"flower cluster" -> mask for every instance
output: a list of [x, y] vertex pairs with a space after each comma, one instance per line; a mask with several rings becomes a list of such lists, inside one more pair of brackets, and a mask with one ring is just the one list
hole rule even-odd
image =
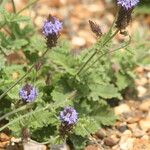
[[78, 116], [76, 110], [74, 108], [70, 107], [65, 107], [63, 111], [60, 112], [60, 118], [61, 122], [67, 125], [72, 125], [76, 123], [77, 121]]
[[33, 102], [35, 99], [37, 95], [37, 91], [32, 85], [26, 84], [20, 89], [19, 94], [20, 97], [23, 101], [28, 103], [29, 102]]
[[58, 34], [59, 32], [62, 28], [62, 24], [59, 20], [54, 17], [51, 16], [50, 20], [46, 20], [44, 23], [43, 28], [43, 32], [46, 37], [50, 35], [51, 34]]
[[117, 0], [117, 4], [121, 6], [127, 10], [131, 9], [136, 6], [139, 2], [139, 0]]
[[62, 23], [56, 18], [50, 15], [49, 15], [48, 19], [45, 21], [42, 29], [43, 30], [43, 34], [44, 34], [47, 40], [47, 46], [51, 48], [55, 46], [57, 42], [58, 36], [59, 38], [59, 33], [62, 28]]
[[78, 115], [75, 109], [71, 107], [65, 107], [63, 111], [61, 111], [59, 116], [61, 121], [61, 126], [60, 124], [59, 131], [61, 137], [62, 135], [62, 138], [65, 138], [68, 134], [69, 136], [70, 132], [73, 128], [76, 123], [77, 123]]
[[115, 25], [116, 23], [116, 29], [117, 27], [120, 31], [120, 33], [125, 33], [121, 31], [123, 30], [127, 27], [131, 20], [131, 15], [134, 8], [139, 2], [139, 0], [117, 0], [117, 4], [120, 6], [117, 19]]

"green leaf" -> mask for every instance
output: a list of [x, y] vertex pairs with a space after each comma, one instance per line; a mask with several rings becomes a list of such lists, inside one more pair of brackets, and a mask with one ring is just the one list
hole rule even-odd
[[16, 50], [20, 49], [24, 46], [28, 44], [28, 41], [24, 39], [17, 39], [13, 41], [9, 41], [10, 43], [8, 44], [11, 44], [7, 47], [10, 48], [12, 48], [10, 49]]
[[93, 116], [95, 120], [97, 120], [101, 125], [110, 126], [114, 124], [117, 118], [112, 111], [108, 109], [108, 111], [106, 108], [102, 108], [99, 112], [99, 114], [97, 111], [97, 114]]
[[15, 100], [19, 100], [19, 91], [20, 85], [16, 85], [14, 88], [7, 93], [10, 98]]
[[118, 73], [117, 75], [116, 73], [116, 77], [117, 79], [116, 84], [119, 90], [121, 90], [125, 89], [128, 85], [129, 84], [127, 79], [126, 75], [123, 75]]
[[66, 99], [68, 95], [66, 94], [64, 94], [58, 91], [54, 90], [53, 91], [51, 94], [52, 97], [54, 101], [62, 101], [66, 100]]
[[71, 139], [72, 142], [75, 149], [76, 150], [82, 150], [86, 145], [86, 141], [88, 140], [84, 137], [73, 134], [74, 135], [72, 135], [68, 138]]
[[4, 8], [0, 7], [0, 12], [4, 18], [7, 23], [17, 22], [28, 21], [29, 21], [29, 18], [25, 16], [23, 16], [16, 14], [7, 12]]
[[29, 50], [31, 52], [43, 51], [43, 53], [46, 49], [46, 43], [44, 38], [38, 35], [34, 35], [36, 36], [32, 36], [30, 39], [29, 44], [25, 49], [25, 50]]
[[116, 98], [114, 97], [118, 98], [122, 98], [121, 97], [120, 93], [119, 93], [117, 88], [113, 86], [115, 85], [111, 84], [101, 85], [99, 84], [90, 84], [89, 87], [91, 89], [91, 93], [90, 93], [89, 97], [91, 97], [95, 100], [98, 100], [98, 96], [102, 97], [103, 98], [109, 99], [112, 98]]
[[96, 122], [97, 121], [89, 117], [85, 117], [87, 118], [79, 118], [79, 119], [76, 126], [75, 127], [75, 134], [78, 135], [82, 136], [83, 137], [90, 135], [92, 133], [96, 132], [100, 127], [100, 125]]

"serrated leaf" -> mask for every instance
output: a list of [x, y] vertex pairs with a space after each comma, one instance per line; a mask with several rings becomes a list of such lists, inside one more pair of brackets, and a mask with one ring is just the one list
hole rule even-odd
[[19, 100], [19, 91], [20, 85], [16, 85], [14, 88], [7, 93], [10, 98], [15, 100]]
[[96, 121], [96, 120], [93, 119], [89, 117], [85, 117], [87, 118], [79, 118], [79, 119], [76, 126], [75, 127], [75, 134], [78, 135], [82, 136], [83, 137], [90, 135], [90, 133], [93, 133], [97, 131], [100, 126]]
[[17, 39], [13, 41], [10, 41], [9, 43], [10, 45], [6, 47], [16, 50], [23, 48], [22, 47], [28, 44], [28, 41], [24, 39]]
[[111, 84], [108, 84], [104, 85], [98, 84], [90, 84], [89, 87], [91, 90], [91, 92], [89, 96], [95, 98], [93, 99], [97, 100], [99, 95], [100, 97], [108, 99], [113, 98], [117, 97], [115, 98], [121, 98], [121, 97], [120, 93], [119, 93], [117, 88], [113, 86], [115, 85]]
[[30, 52], [41, 51], [43, 51], [43, 53], [46, 49], [46, 44], [45, 39], [40, 36], [36, 36], [38, 35], [31, 37], [30, 40], [30, 44], [28, 45], [29, 46], [24, 49], [26, 50], [30, 50]]
[[69, 57], [69, 54], [65, 54], [61, 52], [57, 51], [59, 52], [55, 51], [52, 51], [50, 54], [50, 58], [52, 61], [53, 62], [59, 66], [61, 66], [64, 70], [72, 75], [75, 75], [76, 71], [77, 70], [74, 70], [72, 66], [74, 65], [73, 57]]
[[85, 147], [86, 143], [86, 140], [88, 140], [84, 137], [76, 135], [72, 134], [74, 135], [72, 135], [69, 137], [71, 140], [74, 146], [75, 150], [81, 150]]
[[99, 113], [96, 114], [98, 115], [93, 116], [99, 123], [106, 126], [110, 126], [114, 124], [117, 118], [112, 111], [105, 109], [106, 110], [102, 109]]
[[119, 90], [123, 90], [124, 89], [128, 86], [128, 82], [126, 78], [128, 78], [126, 76], [118, 73], [117, 75], [116, 73], [116, 77], [117, 79], [116, 84]]
[[64, 101], [67, 97], [68, 96], [58, 91], [54, 90], [53, 91], [51, 94], [52, 97], [54, 101]]

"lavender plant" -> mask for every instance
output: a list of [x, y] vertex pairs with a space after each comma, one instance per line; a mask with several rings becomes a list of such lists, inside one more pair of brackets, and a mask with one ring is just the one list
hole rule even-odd
[[[117, 49], [112, 40], [119, 32], [124, 35], [125, 35], [126, 28], [130, 21], [133, 8], [138, 4], [139, 0], [131, 0], [127, 1], [123, 0], [117, 0], [119, 11], [116, 19], [107, 33], [102, 33], [100, 26], [93, 21], [89, 21], [91, 30], [97, 37], [97, 42], [91, 47], [86, 49], [76, 56], [72, 55], [70, 49], [68, 42], [59, 38], [61, 30], [63, 26], [62, 22], [57, 18], [51, 15], [49, 15], [47, 19], [43, 24], [42, 31], [43, 35], [37, 34], [37, 33], [28, 18], [21, 16], [19, 13], [29, 6], [28, 4], [23, 10], [16, 12], [14, 3], [14, 13], [8, 13], [4, 8], [0, 7], [1, 17], [0, 27], [9, 32], [0, 32], [1, 41], [0, 42], [0, 50], [2, 55], [3, 55], [0, 68], [1, 75], [0, 78], [1, 83], [0, 94], [1, 92], [0, 101], [1, 113], [0, 121], [5, 119], [9, 122], [0, 128], [0, 131], [8, 127], [15, 136], [19, 136], [24, 128], [29, 132], [30, 132], [31, 138], [43, 142], [47, 141], [51, 144], [59, 142], [57, 137], [71, 140], [76, 149], [82, 149], [91, 133], [96, 132], [100, 126], [108, 126], [113, 124], [116, 118], [107, 102], [111, 99], [122, 99], [122, 95], [124, 91], [129, 85], [133, 84], [133, 74], [131, 71], [136, 64], [130, 51], [130, 35], [128, 40], [121, 44]], [[27, 65], [23, 64], [8, 64], [8, 53], [13, 53], [18, 51], [21, 49], [26, 58]], [[17, 81], [15, 83], [11, 73], [15, 73], [19, 76]], [[25, 28], [20, 28], [20, 22], [25, 22]], [[127, 50], [123, 54], [118, 51], [123, 48]], [[19, 104], [20, 99], [25, 103]], [[38, 53], [44, 53], [39, 56]]]

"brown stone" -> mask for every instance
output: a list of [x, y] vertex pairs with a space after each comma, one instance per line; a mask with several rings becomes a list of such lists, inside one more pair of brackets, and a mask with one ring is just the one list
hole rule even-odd
[[101, 129], [96, 132], [96, 136], [101, 139], [104, 139], [102, 138], [106, 137], [106, 131], [103, 129]]
[[10, 140], [10, 137], [8, 136], [4, 133], [0, 133], [0, 140], [1, 142], [5, 142]]
[[146, 112], [150, 110], [150, 99], [143, 101], [139, 107], [139, 109]]
[[9, 141], [4, 141], [6, 142], [0, 142], [0, 148], [4, 148], [7, 147], [8, 143], [9, 145]]
[[115, 136], [114, 138], [112, 137], [108, 137], [104, 139], [104, 141], [105, 145], [109, 146], [113, 146], [117, 144], [118, 140]]

